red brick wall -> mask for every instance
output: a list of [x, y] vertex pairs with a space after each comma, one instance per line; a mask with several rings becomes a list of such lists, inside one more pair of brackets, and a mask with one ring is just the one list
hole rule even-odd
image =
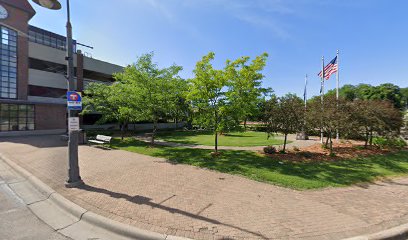
[[29, 15], [28, 13], [17, 8], [12, 7], [0, 1], [5, 8], [7, 9], [8, 13], [8, 19], [0, 20], [0, 24], [18, 31], [18, 47], [17, 51], [18, 57], [17, 75], [18, 85], [17, 84], [18, 91], [17, 96], [19, 100], [27, 100], [28, 82], [28, 40], [27, 36], [28, 32], [28, 27]]
[[35, 125], [36, 123], [35, 129], [38, 130], [66, 129], [67, 128], [66, 123], [67, 119], [66, 121], [67, 111], [66, 106], [62, 105], [47, 105], [43, 104], [45, 105], [36, 105], [35, 108]]

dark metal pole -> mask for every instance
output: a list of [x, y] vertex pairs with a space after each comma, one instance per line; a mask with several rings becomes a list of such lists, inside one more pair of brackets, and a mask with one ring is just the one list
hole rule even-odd
[[[83, 183], [80, 176], [79, 172], [78, 155], [78, 131], [72, 131], [68, 130], [69, 139], [68, 144], [68, 154], [69, 164], [68, 175], [68, 179], [66, 183], [66, 187], [74, 187], [79, 185]], [[67, 62], [67, 67], [68, 89], [70, 91], [75, 91], [76, 89], [74, 78], [74, 72], [73, 51], [72, 28], [70, 17], [70, 9], [69, 0], [67, 0], [67, 23], [66, 27], [67, 31], [67, 48], [66, 46], [67, 54], [66, 58]], [[78, 111], [66, 109], [68, 110], [68, 117], [78, 117]]]

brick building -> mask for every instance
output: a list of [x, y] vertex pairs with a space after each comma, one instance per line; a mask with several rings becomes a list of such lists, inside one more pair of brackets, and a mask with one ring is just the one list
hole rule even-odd
[[[27, 0], [0, 0], [0, 32], [1, 36], [0, 57], [1, 66], [0, 71], [0, 136], [45, 133], [57, 133], [66, 131], [66, 121], [67, 115], [65, 94], [67, 90], [66, 69], [66, 38], [62, 36], [34, 26], [29, 25], [29, 20], [37, 14]], [[74, 41], [74, 61], [77, 91], [82, 91], [87, 83], [95, 81], [109, 83], [113, 81], [112, 74], [122, 70], [121, 66], [94, 59], [83, 55], [80, 51], [76, 51], [78, 42]]]

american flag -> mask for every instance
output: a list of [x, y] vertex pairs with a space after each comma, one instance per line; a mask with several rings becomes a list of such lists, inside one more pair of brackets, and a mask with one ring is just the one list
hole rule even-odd
[[[330, 76], [338, 71], [337, 56], [331, 61], [331, 62], [324, 67], [324, 78], [327, 80], [329, 80]], [[320, 77], [322, 77], [322, 71], [320, 71], [318, 75]]]

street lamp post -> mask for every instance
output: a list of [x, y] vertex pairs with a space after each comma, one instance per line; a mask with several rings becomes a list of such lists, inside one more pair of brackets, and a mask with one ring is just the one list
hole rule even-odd
[[[68, 179], [64, 186], [68, 187], [75, 187], [83, 183], [80, 176], [79, 172], [78, 155], [78, 131], [72, 131], [68, 129], [69, 140], [68, 143], [68, 156], [69, 164], [68, 175]], [[67, 54], [66, 53], [67, 69], [68, 91], [75, 91], [74, 72], [73, 51], [72, 28], [70, 17], [70, 4], [69, 0], [67, 0], [67, 22], [66, 26], [67, 32], [66, 48]], [[61, 3], [57, 0], [32, 0], [37, 4], [48, 9], [57, 10], [61, 9]], [[68, 117], [77, 117], [79, 113], [75, 110], [70, 110], [68, 107]]]

